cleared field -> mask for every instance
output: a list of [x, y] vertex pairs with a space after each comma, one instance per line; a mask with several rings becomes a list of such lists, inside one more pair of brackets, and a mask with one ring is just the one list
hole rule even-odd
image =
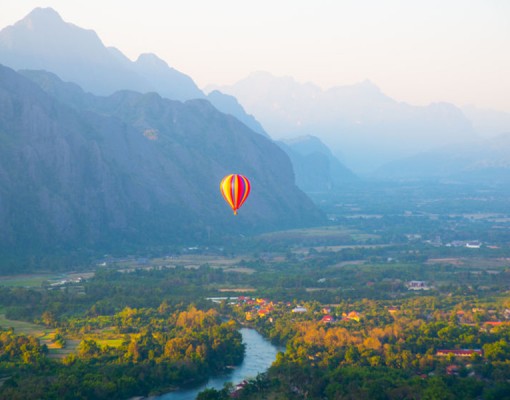
[[63, 281], [75, 281], [80, 278], [85, 279], [91, 278], [94, 274], [94, 272], [71, 272], [69, 273], [37, 274], [30, 274], [8, 275], [0, 276], [0, 286], [15, 287], [39, 288], [46, 283], [53, 283]]
[[337, 237], [341, 235], [347, 236], [358, 233], [352, 230], [336, 226], [328, 226], [324, 227], [319, 227], [304, 229], [297, 229], [282, 231], [273, 232], [260, 235], [259, 237], [263, 239], [279, 239], [302, 238], [312, 237], [316, 238], [333, 237]]
[[225, 293], [229, 292], [238, 293], [250, 292], [254, 292], [257, 290], [253, 288], [249, 288], [243, 287], [245, 288], [224, 288], [217, 290], [220, 292]]
[[41, 325], [38, 325], [31, 323], [23, 321], [11, 320], [5, 318], [5, 314], [0, 314], [0, 326], [5, 329], [13, 327], [16, 333], [25, 334], [40, 337], [47, 335], [52, 329], [47, 328]]
[[227, 272], [236, 272], [249, 274], [253, 274], [255, 271], [256, 270], [252, 268], [242, 267], [236, 267], [234, 268], [229, 268], [224, 270]]
[[212, 266], [228, 266], [236, 264], [241, 260], [241, 258], [235, 257], [231, 257], [204, 255], [181, 255], [183, 256], [178, 256], [166, 261], [171, 261], [171, 264], [177, 264], [181, 265], [190, 264], [201, 265], [208, 264]]
[[378, 235], [366, 234], [356, 230], [338, 226], [319, 227], [273, 232], [258, 236], [259, 240], [274, 243], [297, 244], [301, 246], [324, 246], [357, 245], [365, 243], [370, 240], [377, 240], [380, 238]]
[[41, 287], [42, 283], [47, 281], [53, 278], [55, 279], [56, 275], [44, 274], [37, 274], [35, 275], [20, 275], [4, 276], [0, 276], [0, 286], [17, 287]]
[[203, 265], [207, 265], [213, 268], [219, 268], [227, 270], [239, 263], [242, 259], [246, 260], [251, 258], [249, 257], [230, 257], [211, 255], [188, 254], [188, 255], [175, 256], [171, 257], [149, 259], [144, 261], [143, 264], [132, 261], [133, 262], [121, 262], [116, 264], [116, 266], [120, 272], [132, 272], [136, 270], [150, 270], [168, 268], [175, 268], [178, 266], [182, 266], [187, 269], [197, 269]]
[[459, 266], [464, 265], [464, 262], [459, 258], [431, 258], [426, 261], [426, 264], [445, 264]]
[[365, 260], [353, 260], [349, 261], [344, 261], [330, 266], [330, 268], [342, 268], [346, 266], [354, 266], [366, 264], [368, 262]]
[[[316, 246], [310, 247], [319, 252], [338, 252], [344, 249], [350, 249], [363, 248], [367, 249], [374, 248], [382, 248], [390, 246], [386, 244], [374, 245], [362, 245], [356, 244], [358, 245], [350, 245], [328, 246]], [[299, 253], [308, 253], [309, 248], [301, 248], [294, 251], [294, 252]]]
[[103, 346], [107, 346], [116, 348], [122, 345], [123, 340], [122, 338], [110, 339], [100, 339], [94, 338], [98, 345], [102, 347]]

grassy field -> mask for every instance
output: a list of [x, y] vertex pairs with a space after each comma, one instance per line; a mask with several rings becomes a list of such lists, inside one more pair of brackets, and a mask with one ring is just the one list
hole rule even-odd
[[122, 344], [123, 340], [123, 338], [119, 338], [111, 339], [113, 338], [108, 339], [94, 338], [88, 338], [90, 339], [94, 339], [99, 346], [107, 346], [116, 348], [120, 346]]
[[332, 237], [337, 237], [340, 235], [347, 236], [353, 233], [357, 233], [352, 230], [337, 226], [326, 226], [322, 227], [318, 227], [301, 229], [296, 229], [283, 231], [279, 231], [263, 234], [258, 237], [265, 239], [270, 239], [299, 238], [313, 237], [317, 238]]
[[335, 226], [325, 226], [323, 227], [319, 227], [304, 229], [298, 229], [283, 231], [279, 231], [260, 235], [259, 238], [263, 241], [286, 243], [303, 243], [315, 245], [333, 245], [333, 243], [344, 244], [359, 244], [364, 243], [369, 240], [379, 239], [379, 235], [367, 234], [351, 229], [346, 229], [345, 227]]
[[52, 329], [44, 327], [44, 326], [31, 323], [23, 321], [11, 320], [7, 319], [4, 314], [0, 314], [0, 326], [5, 329], [6, 328], [14, 328], [15, 332], [17, 333], [40, 337], [47, 335]]
[[44, 284], [58, 282], [64, 280], [75, 280], [79, 278], [87, 279], [93, 276], [95, 272], [83, 272], [79, 273], [71, 272], [70, 273], [26, 274], [0, 276], [0, 286], [15, 287], [40, 288]]
[[32, 274], [30, 275], [20, 275], [4, 276], [0, 276], [0, 286], [17, 287], [41, 287], [42, 284], [55, 277], [55, 275], [45, 274]]

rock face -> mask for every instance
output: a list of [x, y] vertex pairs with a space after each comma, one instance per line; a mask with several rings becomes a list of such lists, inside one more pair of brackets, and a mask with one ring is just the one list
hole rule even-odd
[[[252, 131], [233, 117], [221, 113], [204, 100], [194, 100], [183, 103], [164, 99], [155, 93], [143, 94], [127, 91], [119, 92], [106, 98], [84, 93], [77, 85], [63, 83], [54, 75], [41, 72], [27, 72], [23, 76], [6, 67], [0, 68], [0, 251], [21, 253], [86, 248], [102, 250], [203, 239], [225, 234], [244, 233], [316, 223], [323, 218], [308, 198], [295, 186], [292, 168], [288, 157], [271, 141]], [[246, 174], [252, 180], [253, 192], [236, 218], [231, 211], [220, 196], [218, 185], [223, 176], [232, 172]]]

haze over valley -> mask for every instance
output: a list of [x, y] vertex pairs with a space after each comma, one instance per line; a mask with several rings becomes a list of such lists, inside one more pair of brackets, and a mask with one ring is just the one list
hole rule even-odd
[[[2, 66], [2, 125], [1, 192], [0, 213], [3, 217], [2, 249], [14, 258], [32, 251], [38, 254], [51, 253], [119, 251], [126, 246], [135, 249], [177, 242], [220, 240], [230, 235], [324, 224], [327, 217], [319, 202], [363, 186], [368, 192], [379, 185], [402, 181], [418, 181], [494, 187], [508, 181], [510, 164], [508, 146], [509, 117], [507, 113], [443, 103], [416, 106], [390, 98], [370, 80], [325, 90], [312, 83], [301, 84], [290, 77], [278, 77], [266, 72], [256, 72], [232, 85], [209, 86], [203, 92], [188, 75], [172, 67], [155, 54], [143, 53], [133, 62], [115, 47], [106, 47], [96, 33], [63, 20], [53, 8], [36, 8], [21, 20], [0, 30], [0, 62]], [[233, 221], [217, 192], [218, 180], [233, 170], [249, 175], [255, 188], [239, 219]]]
[[23, 0], [2, 8], [0, 19], [0, 399], [66, 399], [255, 400], [259, 399], [508, 400], [510, 387], [510, 107], [508, 4], [499, 0], [483, 2], [327, 1], [233, 2], [229, 0], [131, 3], [90, 1], [81, 5], [54, 0], [42, 8], [37, 0]]

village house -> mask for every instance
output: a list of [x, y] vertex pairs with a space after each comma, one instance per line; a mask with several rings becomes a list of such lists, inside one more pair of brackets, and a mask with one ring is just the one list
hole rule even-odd
[[508, 325], [508, 322], [504, 321], [487, 321], [483, 323], [483, 327], [481, 329], [482, 331], [489, 332], [493, 332], [495, 329], [496, 328], [502, 325]]
[[327, 323], [327, 324], [335, 322], [335, 320], [333, 316], [329, 315], [324, 315], [321, 320], [322, 323]]

